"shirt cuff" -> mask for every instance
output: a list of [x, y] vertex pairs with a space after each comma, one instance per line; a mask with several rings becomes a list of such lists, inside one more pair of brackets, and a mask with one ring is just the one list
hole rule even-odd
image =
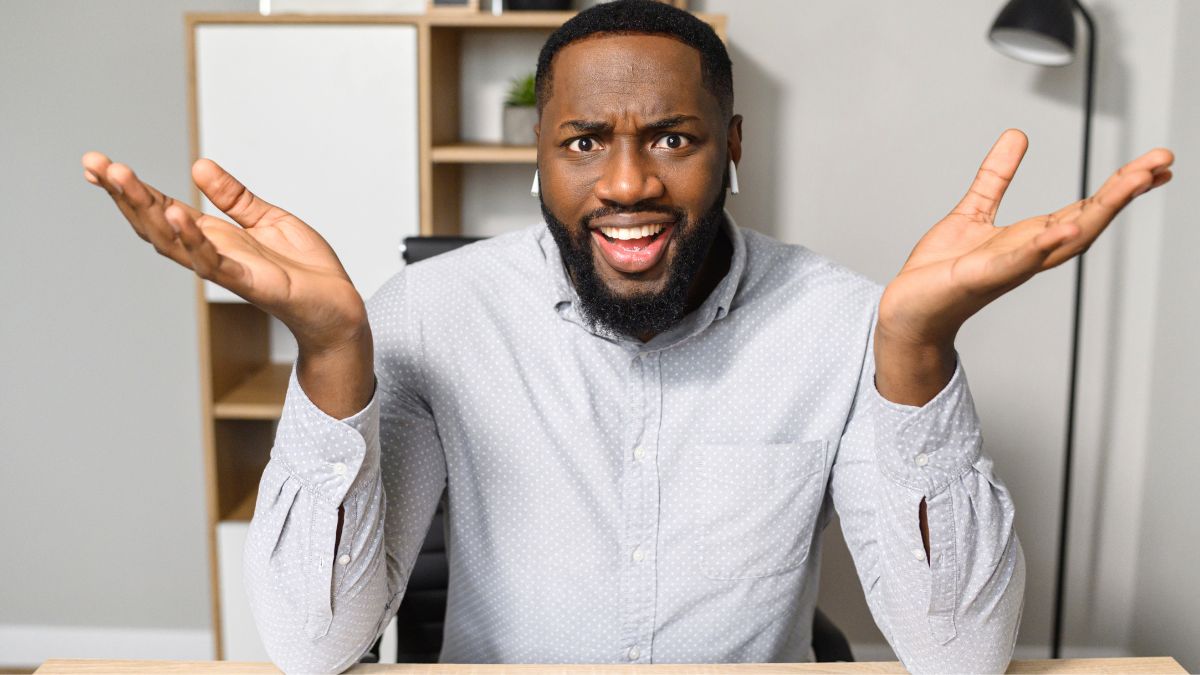
[[377, 385], [367, 406], [348, 418], [336, 419], [324, 412], [311, 401], [300, 385], [294, 365], [290, 375], [282, 414], [278, 425], [271, 458], [279, 461], [306, 487], [332, 504], [340, 504], [358, 475], [368, 476], [379, 469], [379, 406]]
[[888, 400], [879, 393], [872, 374], [870, 395], [874, 421], [877, 457], [884, 474], [893, 481], [931, 496], [938, 494], [975, 462], [981, 451], [982, 439], [979, 421], [960, 358], [956, 351], [956, 367], [951, 379], [935, 397], [920, 407], [896, 403]]

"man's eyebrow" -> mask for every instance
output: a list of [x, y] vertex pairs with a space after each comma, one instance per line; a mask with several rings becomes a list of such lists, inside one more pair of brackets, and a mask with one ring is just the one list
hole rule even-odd
[[646, 124], [644, 128], [650, 130], [661, 130], [676, 127], [687, 121], [700, 119], [697, 116], [681, 114], [657, 120]]
[[570, 120], [559, 125], [559, 129], [569, 128], [582, 133], [598, 133], [611, 130], [613, 126], [607, 122], [583, 120]]
[[[607, 122], [577, 119], [567, 121], [559, 125], [559, 129], [568, 128], [581, 133], [601, 133], [613, 130], [613, 125]], [[645, 124], [643, 128], [650, 131], [667, 129], [677, 127], [685, 122], [700, 119], [693, 115], [681, 114], [659, 119]]]

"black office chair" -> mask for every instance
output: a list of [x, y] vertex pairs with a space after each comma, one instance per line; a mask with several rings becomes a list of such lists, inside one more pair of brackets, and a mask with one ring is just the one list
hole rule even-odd
[[[448, 568], [444, 531], [444, 512], [445, 498], [443, 494], [415, 563], [397, 613], [398, 643], [398, 663], [437, 663], [443, 640], [443, 627], [447, 600]], [[815, 612], [812, 633], [812, 645], [817, 662], [854, 661], [850, 646], [844, 635], [818, 607]], [[407, 237], [402, 248], [403, 259], [408, 265], [482, 239], [478, 237], [431, 236], [427, 237]], [[367, 663], [378, 663], [382, 636], [359, 661]]]

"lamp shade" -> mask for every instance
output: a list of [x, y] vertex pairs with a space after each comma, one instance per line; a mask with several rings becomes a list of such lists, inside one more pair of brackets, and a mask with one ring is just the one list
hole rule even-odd
[[1075, 23], [1072, 0], [1012, 0], [1000, 11], [989, 32], [989, 39], [997, 50], [1016, 59], [1039, 65], [1060, 66], [1068, 64], [1073, 60], [1075, 43]]

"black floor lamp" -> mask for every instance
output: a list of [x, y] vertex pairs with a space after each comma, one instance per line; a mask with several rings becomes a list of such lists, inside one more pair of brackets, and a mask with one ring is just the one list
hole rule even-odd
[[[1087, 44], [1080, 199], [1088, 197], [1088, 170], [1093, 102], [1095, 51], [1095, 27], [1091, 16], [1079, 0], [1011, 0], [1000, 12], [990, 30], [989, 39], [998, 50], [1011, 57], [1037, 65], [1062, 66], [1073, 61], [1075, 46], [1075, 25], [1074, 10], [1078, 11], [1087, 27]], [[1069, 514], [1076, 407], [1077, 376], [1084, 263], [1084, 257], [1081, 253], [1076, 260], [1068, 409], [1061, 502], [1051, 658], [1060, 658], [1063, 622]]]

